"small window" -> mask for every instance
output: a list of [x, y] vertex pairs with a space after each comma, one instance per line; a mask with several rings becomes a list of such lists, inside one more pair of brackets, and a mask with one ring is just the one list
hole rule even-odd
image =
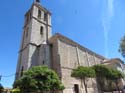
[[40, 29], [40, 34], [43, 35], [43, 26], [41, 26]]
[[21, 78], [23, 76], [23, 72], [24, 68], [22, 65], [21, 72], [21, 76], [20, 74]]
[[44, 60], [42, 63], [43, 64], [45, 64]]
[[27, 26], [25, 33], [26, 33], [26, 37], [28, 37], [28, 32], [29, 28]]
[[44, 21], [47, 21], [47, 13], [44, 13]]
[[41, 10], [38, 10], [38, 18], [41, 18]]

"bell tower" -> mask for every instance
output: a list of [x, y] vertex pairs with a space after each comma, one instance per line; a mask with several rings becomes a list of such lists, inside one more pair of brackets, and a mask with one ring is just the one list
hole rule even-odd
[[22, 42], [20, 47], [18, 61], [16, 73], [17, 73], [16, 78], [16, 79], [20, 77], [21, 76], [23, 71], [29, 69], [31, 66], [38, 65], [39, 61], [39, 54], [41, 53], [39, 53], [41, 46], [46, 44], [47, 46], [48, 44], [48, 40], [51, 36], [51, 14], [47, 9], [40, 5], [40, 0], [35, 0], [31, 7], [25, 15], [25, 20], [23, 29]]

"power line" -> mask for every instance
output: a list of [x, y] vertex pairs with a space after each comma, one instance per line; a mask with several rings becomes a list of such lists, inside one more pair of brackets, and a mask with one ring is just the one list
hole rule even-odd
[[8, 78], [16, 75], [16, 73], [8, 75], [0, 75], [0, 80], [1, 82], [2, 78]]
[[16, 73], [8, 75], [1, 75], [1, 77], [11, 77], [16, 75]]
[[0, 75], [0, 82], [2, 78], [7, 78], [12, 77], [16, 75], [16, 73], [8, 75]]

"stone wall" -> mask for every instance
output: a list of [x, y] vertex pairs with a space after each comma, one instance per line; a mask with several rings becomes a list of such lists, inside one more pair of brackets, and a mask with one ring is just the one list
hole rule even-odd
[[61, 77], [61, 73], [60, 62], [60, 56], [58, 52], [58, 41], [55, 40], [55, 42], [54, 40], [51, 46], [51, 59], [52, 59], [51, 63], [51, 67], [54, 71], [55, 70], [59, 77]]
[[[61, 39], [56, 40], [58, 41], [58, 46], [57, 51], [58, 49], [58, 55], [60, 55], [60, 61], [61, 77], [62, 81], [66, 88], [64, 91], [64, 93], [74, 93], [74, 86], [76, 83], [79, 87], [79, 89], [80, 93], [85, 93], [85, 89], [82, 82], [81, 81], [81, 80], [71, 77], [71, 75], [72, 69], [77, 68], [79, 66], [91, 66], [97, 64], [101, 64], [101, 61], [105, 60], [102, 57], [96, 56], [96, 54], [85, 49], [83, 49], [78, 46], [74, 44], [74, 45], [69, 42], [64, 40], [64, 41]], [[89, 89], [88, 93], [98, 93], [98, 91], [96, 81], [95, 79], [89, 79], [88, 84], [88, 91]]]
[[[34, 6], [33, 7], [33, 12], [32, 16], [33, 14], [32, 23], [31, 38], [30, 40], [32, 40], [29, 42], [34, 43], [37, 45], [38, 45], [46, 41], [46, 39], [51, 37], [52, 36], [51, 31], [51, 17], [48, 13], [47, 17], [48, 16], [47, 18], [49, 19], [46, 21], [44, 21], [44, 15], [45, 11], [43, 11], [40, 7], [39, 9], [36, 5]], [[41, 10], [41, 18], [38, 18], [38, 10]], [[40, 29], [41, 25], [43, 28], [43, 35], [40, 34]], [[48, 36], [48, 37], [45, 36], [49, 35]]]
[[50, 46], [46, 44], [42, 44], [44, 45], [41, 45], [39, 50], [38, 53], [39, 51], [38, 55], [39, 53], [38, 57], [39, 55], [38, 61], [38, 65], [45, 65], [51, 68], [51, 56], [50, 52], [51, 54], [50, 47]]
[[[25, 20], [23, 30], [24, 30], [23, 33], [21, 46], [19, 52], [19, 58], [17, 66], [17, 71], [16, 71], [18, 74], [16, 77], [17, 77], [21, 76], [19, 74], [21, 72], [21, 68], [23, 67], [23, 70], [27, 70], [28, 69], [32, 66], [40, 65], [39, 64], [39, 59], [42, 57], [38, 57], [43, 54], [39, 53], [41, 48], [40, 47], [41, 44], [45, 44], [47, 41], [47, 39], [51, 37], [51, 17], [50, 13], [48, 13], [48, 11], [41, 6], [37, 4], [33, 4], [31, 8], [26, 14], [25, 16]], [[48, 65], [49, 67], [50, 63], [49, 60], [51, 60], [50, 57], [49, 51], [49, 46], [47, 46], [43, 49], [45, 49], [45, 52], [43, 52], [45, 58], [44, 59], [45, 61]], [[41, 18], [38, 18], [38, 10], [42, 11], [41, 12]], [[45, 14], [46, 12], [47, 19], [45, 21], [44, 18]], [[44, 61], [40, 60], [42, 61], [41, 63]]]
[[104, 61], [104, 58], [97, 56], [94, 53], [84, 49], [82, 49], [78, 46], [77, 45], [73, 45], [64, 41], [58, 39], [58, 54], [60, 55], [60, 59], [61, 67], [74, 68], [80, 65], [81, 66], [90, 66], [98, 64], [101, 64], [102, 61]]

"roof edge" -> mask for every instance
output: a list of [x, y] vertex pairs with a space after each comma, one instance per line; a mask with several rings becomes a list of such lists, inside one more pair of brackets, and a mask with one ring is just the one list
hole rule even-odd
[[63, 41], [67, 40], [69, 42], [73, 43], [73, 45], [77, 46], [83, 50], [85, 50], [90, 53], [95, 55], [100, 58], [106, 60], [108, 60], [108, 58], [105, 58], [105, 57], [98, 54], [83, 46], [76, 42], [71, 39], [67, 38], [69, 37], [64, 36], [59, 33], [56, 33], [56, 34], [52, 36], [49, 40], [50, 43], [57, 39], [61, 39], [62, 40], [63, 38]]

